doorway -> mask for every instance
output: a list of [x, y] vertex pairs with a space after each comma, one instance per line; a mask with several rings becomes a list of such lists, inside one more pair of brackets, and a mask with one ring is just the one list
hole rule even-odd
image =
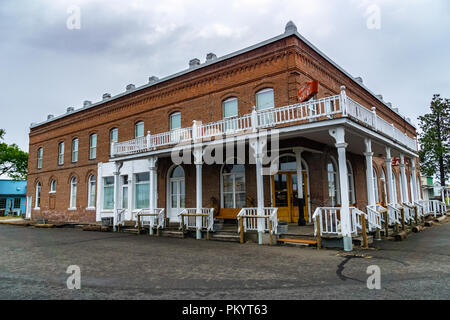
[[[278, 220], [283, 221], [287, 221], [290, 223], [298, 223], [299, 218], [298, 197], [298, 188], [297, 173], [291, 172], [279, 172], [272, 176], [272, 191], [273, 203], [276, 208], [278, 208]], [[309, 201], [308, 196], [308, 185], [307, 172], [303, 171], [303, 199], [305, 200], [304, 213], [305, 220], [309, 222], [309, 210], [308, 205]]]
[[171, 222], [178, 222], [179, 218], [178, 216], [185, 207], [185, 176], [183, 167], [177, 165], [171, 172], [169, 176], [168, 186], [169, 190], [168, 205], [168, 217]]

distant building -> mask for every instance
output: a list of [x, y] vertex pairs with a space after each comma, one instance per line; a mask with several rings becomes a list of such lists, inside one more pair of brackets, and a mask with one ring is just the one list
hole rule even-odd
[[0, 180], [0, 216], [8, 214], [12, 214], [19, 215], [25, 213], [26, 205], [26, 191], [27, 181]]

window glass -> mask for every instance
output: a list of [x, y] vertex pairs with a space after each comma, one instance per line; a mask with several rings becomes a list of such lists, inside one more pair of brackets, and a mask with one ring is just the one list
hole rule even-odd
[[37, 154], [37, 165], [38, 169], [41, 169], [42, 168], [43, 152], [43, 148], [39, 148]]
[[19, 198], [15, 198], [14, 201], [14, 209], [20, 209], [21, 203], [21, 199]]
[[50, 192], [56, 192], [56, 180], [52, 180], [50, 186]]
[[282, 171], [295, 171], [297, 170], [296, 163], [296, 158], [292, 156], [284, 156], [279, 159], [279, 170]]
[[36, 206], [34, 207], [39, 208], [40, 208], [41, 194], [41, 185], [39, 181], [36, 186]]
[[92, 134], [90, 137], [90, 146], [89, 155], [89, 159], [95, 159], [96, 157], [97, 139], [97, 134]]
[[262, 110], [272, 108], [274, 108], [274, 93], [273, 89], [265, 89], [260, 91], [256, 94], [256, 98], [257, 110]]
[[333, 161], [329, 160], [327, 165], [328, 179], [328, 188], [330, 201], [330, 205], [333, 207], [337, 205], [339, 201], [338, 202], [337, 187], [337, 172], [336, 167]]
[[224, 208], [241, 208], [245, 207], [246, 197], [245, 174], [245, 165], [234, 165], [228, 164], [223, 167], [222, 174], [222, 194], [223, 204]]
[[78, 138], [77, 138], [72, 141], [72, 162], [77, 162], [78, 160]]
[[375, 169], [373, 169], [373, 183], [375, 198], [375, 202], [378, 203], [380, 202], [379, 197], [378, 181], [378, 177]]
[[181, 128], [181, 113], [178, 112], [173, 114], [170, 117], [170, 130], [173, 130]]
[[96, 199], [96, 177], [93, 175], [92, 174], [89, 178], [89, 194], [88, 203], [88, 207], [95, 207]]
[[238, 115], [238, 99], [236, 98], [232, 98], [225, 100], [223, 103], [223, 117], [226, 118], [230, 117], [234, 117]]
[[77, 186], [77, 181], [75, 177], [73, 177], [71, 181], [71, 186], [70, 203], [70, 208], [76, 208], [76, 204]]
[[182, 166], [177, 166], [172, 172], [171, 178], [179, 178], [184, 177], [184, 170]]
[[60, 165], [64, 164], [64, 142], [60, 142], [62, 143], [59, 143], [58, 148], [58, 164]]
[[114, 128], [110, 130], [110, 143], [114, 142], [118, 142], [118, 129], [116, 128]]
[[142, 137], [144, 136], [144, 122], [141, 121], [141, 122], [136, 123], [135, 126], [135, 138]]
[[135, 208], [138, 209], [144, 209], [149, 208], [149, 179], [149, 174], [148, 172], [146, 173], [142, 173], [136, 174], [135, 192]]
[[105, 177], [103, 181], [104, 181], [103, 190], [104, 190], [103, 209], [106, 210], [110, 210], [114, 209], [114, 177]]

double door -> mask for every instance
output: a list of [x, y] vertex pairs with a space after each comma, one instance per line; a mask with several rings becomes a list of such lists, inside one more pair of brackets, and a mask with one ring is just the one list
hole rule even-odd
[[[272, 193], [274, 206], [278, 208], [278, 220], [287, 221], [290, 223], [298, 223], [299, 218], [298, 195], [298, 189], [297, 173], [293, 172], [280, 172], [272, 176]], [[308, 189], [307, 182], [307, 173], [303, 171], [303, 197], [305, 205], [304, 208], [304, 216], [306, 221], [309, 221], [307, 190]]]

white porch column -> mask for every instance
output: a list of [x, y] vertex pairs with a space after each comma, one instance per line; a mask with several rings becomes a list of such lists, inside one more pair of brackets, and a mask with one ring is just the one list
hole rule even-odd
[[119, 198], [120, 200], [119, 191], [119, 181], [120, 169], [122, 165], [121, 163], [117, 162], [114, 163], [115, 169], [113, 173], [114, 177], [114, 189], [113, 198], [114, 196], [113, 207], [114, 214], [113, 223], [113, 228], [115, 232], [118, 222], [118, 218]]
[[417, 186], [417, 181], [416, 170], [415, 159], [413, 158], [411, 159], [411, 163], [412, 181], [409, 182], [412, 183], [413, 190], [412, 199], [413, 204], [414, 202], [419, 200]]
[[402, 191], [403, 202], [408, 203], [409, 201], [409, 199], [407, 189], [407, 181], [405, 167], [405, 159], [404, 154], [400, 154], [400, 169], [402, 184], [402, 188], [401, 193]]
[[388, 200], [390, 204], [393, 204], [395, 198], [393, 193], [395, 189], [395, 188], [392, 183], [392, 177], [393, 173], [392, 168], [392, 162], [391, 151], [390, 147], [386, 147], [386, 156], [385, 160], [387, 175], [388, 196]]
[[368, 205], [371, 206], [376, 205], [375, 192], [374, 188], [373, 173], [373, 164], [372, 160], [373, 158], [372, 145], [372, 141], [369, 139], [365, 139], [365, 153], [364, 153], [366, 160], [366, 181], [367, 189], [368, 201]]
[[343, 236], [344, 248], [345, 251], [352, 251], [352, 239], [350, 219], [349, 199], [348, 178], [346, 156], [346, 148], [348, 145], [345, 141], [345, 129], [341, 127], [329, 130], [329, 134], [334, 138], [336, 142], [336, 146], [338, 153], [339, 179], [340, 186], [341, 208], [340, 212], [341, 220], [341, 231]]
[[[196, 170], [196, 213], [201, 215], [202, 211], [202, 160], [203, 152], [202, 148], [194, 148], [194, 155]], [[202, 217], [196, 217], [196, 239], [200, 240], [202, 236], [201, 231]]]
[[[303, 148], [297, 148], [293, 150], [296, 156], [296, 167], [297, 177], [298, 195], [298, 199], [300, 200], [304, 200], [304, 198], [303, 193], [304, 195], [303, 186], [303, 179], [302, 158], [302, 154], [304, 150]], [[303, 219], [305, 218], [303, 217], [299, 217], [299, 226], [302, 218]], [[309, 222], [311, 222], [311, 217], [309, 217]]]
[[[150, 213], [154, 214], [156, 207], [156, 185], [155, 187], [156, 167], [157, 157], [153, 156], [148, 159], [149, 167], [149, 186], [150, 184], [149, 191], [149, 203]], [[149, 234], [153, 235], [154, 231], [152, 227], [150, 227], [149, 230]], [[156, 218], [152, 217], [149, 220], [153, 222]]]

